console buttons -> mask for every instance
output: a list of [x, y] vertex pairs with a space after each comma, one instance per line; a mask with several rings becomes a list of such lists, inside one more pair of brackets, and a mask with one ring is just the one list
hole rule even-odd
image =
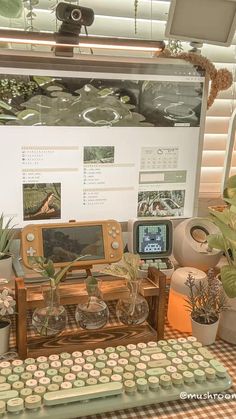
[[114, 249], [118, 249], [119, 247], [119, 243], [117, 241], [113, 241], [111, 244], [111, 247]]
[[34, 241], [35, 237], [36, 236], [32, 233], [28, 233], [26, 236], [27, 241], [31, 242]]
[[32, 255], [33, 257], [36, 252], [36, 250], [31, 247], [27, 250], [27, 252], [26, 253], [30, 256], [32, 257]]

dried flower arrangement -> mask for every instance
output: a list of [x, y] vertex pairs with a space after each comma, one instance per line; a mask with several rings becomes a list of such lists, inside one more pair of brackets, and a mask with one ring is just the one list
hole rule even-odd
[[14, 314], [16, 302], [11, 294], [10, 290], [8, 288], [4, 288], [0, 293], [0, 321], [4, 321], [5, 320], [5, 316]]
[[189, 274], [185, 284], [189, 289], [189, 295], [186, 301], [186, 305], [187, 309], [191, 312], [192, 319], [198, 323], [203, 324], [213, 324], [218, 320], [220, 313], [228, 308], [226, 302], [221, 283], [218, 279], [216, 279], [212, 270], [210, 270], [207, 275], [207, 279], [206, 283], [201, 281], [199, 283], [195, 283], [194, 277], [190, 274]]
[[224, 68], [217, 70], [213, 63], [207, 58], [201, 55], [191, 52], [181, 52], [174, 54], [167, 48], [166, 48], [161, 55], [166, 57], [182, 59], [189, 62], [194, 66], [198, 66], [205, 70], [211, 81], [211, 85], [207, 103], [208, 110], [213, 104], [220, 90], [226, 90], [231, 87], [233, 82], [233, 78], [232, 74], [228, 69]]

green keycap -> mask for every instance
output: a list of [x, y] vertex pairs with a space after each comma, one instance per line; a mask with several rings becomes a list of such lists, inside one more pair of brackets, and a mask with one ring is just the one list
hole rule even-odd
[[169, 345], [173, 345], [177, 344], [177, 340], [175, 339], [168, 339], [167, 342]]
[[88, 356], [86, 359], [86, 363], [90, 363], [95, 364], [96, 362], [96, 357], [92, 356]]
[[212, 362], [215, 360], [211, 360], [210, 362], [211, 366], [215, 369], [216, 373], [217, 376], [221, 378], [222, 378], [226, 377], [227, 373], [227, 372], [226, 368], [223, 365], [219, 364], [221, 365], [216, 365], [216, 364]]
[[188, 356], [184, 357], [183, 358], [183, 363], [188, 364], [192, 362], [193, 362], [193, 358], [192, 358]]
[[56, 375], [52, 377], [52, 383], [59, 384], [61, 384], [63, 381], [63, 377], [59, 375]]
[[13, 373], [16, 374], [21, 375], [24, 371], [24, 367], [22, 366], [17, 366], [13, 368]]
[[122, 345], [120, 345], [116, 347], [116, 350], [118, 353], [126, 351], [126, 347]]
[[62, 352], [60, 355], [60, 359], [65, 360], [66, 359], [70, 359], [71, 358], [71, 354], [70, 354], [66, 352]]
[[105, 353], [108, 354], [115, 352], [115, 348], [113, 347], [108, 347], [106, 348], [105, 349]]
[[162, 347], [162, 351], [165, 352], [171, 352], [172, 348], [170, 346], [166, 345]]
[[125, 351], [124, 352], [120, 352], [120, 357], [122, 358], [126, 358], [126, 359], [130, 357], [130, 356], [129, 352]]
[[119, 366], [115, 366], [113, 369], [113, 374], [118, 374], [122, 375], [124, 370], [123, 368]]
[[131, 356], [129, 360], [130, 364], [135, 365], [139, 363], [139, 358], [137, 357]]
[[99, 370], [101, 370], [106, 367], [106, 364], [105, 363], [100, 361], [100, 362], [95, 363], [95, 368]]
[[159, 377], [160, 383], [161, 386], [165, 387], [169, 387], [171, 384], [171, 377], [169, 375], [165, 374], [164, 374]]
[[0, 392], [5, 391], [11, 390], [11, 384], [7, 383], [3, 383], [1, 384], [0, 385]]
[[190, 384], [190, 383], [194, 383], [195, 379], [194, 381], [194, 374], [190, 371], [185, 371], [184, 370], [183, 375], [184, 382]]
[[157, 342], [160, 347], [166, 346], [167, 342], [166, 340], [160, 340]]
[[194, 369], [194, 375], [196, 382], [203, 382], [206, 378], [205, 372], [204, 371], [200, 369], [196, 369], [195, 371]]
[[[47, 386], [47, 391], [49, 392], [58, 391], [60, 389], [59, 385], [54, 383], [55, 384], [49, 384], [48, 388]], [[34, 392], [36, 395], [35, 391]]]
[[185, 350], [189, 350], [192, 349], [192, 345], [189, 343], [183, 343], [183, 347]]
[[98, 378], [98, 383], [103, 384], [109, 383], [110, 380], [108, 376], [102, 376]]
[[161, 351], [161, 349], [157, 347], [152, 347], [154, 348], [145, 348], [141, 350], [141, 353], [144, 355], [151, 355], [156, 353], [160, 353]]
[[131, 372], [132, 374], [135, 370], [135, 366], [133, 365], [132, 365], [129, 364], [125, 366], [124, 369], [126, 372]]
[[2, 370], [1, 368], [0, 374], [5, 377], [7, 377], [12, 374], [12, 370], [9, 368], [3, 368]]
[[176, 345], [173, 345], [172, 349], [177, 352], [180, 350], [182, 350], [182, 346], [178, 344], [174, 344]]
[[35, 362], [37, 361], [33, 358], [27, 358], [26, 360], [25, 358], [25, 362], [24, 360], [25, 365], [29, 365], [37, 363]]
[[206, 360], [210, 360], [214, 359], [214, 355], [207, 349], [203, 347], [199, 347], [198, 350], [198, 351]]
[[[48, 369], [46, 372], [46, 376], [49, 378], [53, 378], [52, 377], [57, 375], [58, 373], [59, 372], [55, 369], [51, 368], [52, 369]], [[63, 368], [62, 366], [61, 368]]]
[[194, 348], [201, 348], [202, 346], [203, 345], [199, 342], [193, 342], [192, 345]]
[[25, 382], [31, 379], [32, 379], [32, 374], [28, 372], [25, 372], [21, 374], [21, 380]]
[[73, 384], [73, 386], [77, 388], [82, 387], [86, 386], [85, 385], [85, 382], [82, 380], [75, 380]]
[[12, 374], [7, 377], [7, 381], [9, 384], [13, 384], [15, 382], [20, 380], [20, 379], [19, 375], [15, 374]]
[[147, 377], [152, 376], [156, 376], [158, 377], [164, 374], [165, 374], [165, 370], [162, 368], [150, 368], [152, 369], [148, 369], [146, 372]]
[[176, 357], [177, 357], [177, 356], [176, 352], [171, 351], [167, 353], [167, 358], [172, 359]]
[[148, 389], [148, 383], [146, 379], [144, 378], [139, 378], [136, 380], [136, 384], [139, 391], [147, 391]]
[[200, 361], [199, 364], [200, 367], [205, 369], [206, 368], [210, 367], [210, 364], [208, 362], [204, 361]]
[[9, 390], [7, 391], [2, 391], [0, 394], [0, 400], [5, 401], [7, 401], [11, 399], [19, 397], [18, 396], [18, 391], [14, 390]]
[[88, 373], [84, 371], [82, 371], [77, 374], [77, 379], [80, 380], [86, 380], [88, 377]]
[[67, 367], [61, 367], [58, 372], [57, 370], [55, 375], [59, 374], [60, 375], [64, 376], [69, 373], [70, 373], [70, 369]]
[[192, 348], [188, 350], [188, 354], [192, 356], [195, 355], [197, 355], [199, 353], [196, 349]]

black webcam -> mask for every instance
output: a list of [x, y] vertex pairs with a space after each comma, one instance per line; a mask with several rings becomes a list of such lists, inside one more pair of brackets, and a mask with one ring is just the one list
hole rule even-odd
[[[55, 33], [55, 39], [58, 44], [71, 44], [76, 46], [79, 42], [79, 36], [82, 26], [89, 26], [93, 24], [94, 18], [94, 12], [92, 9], [62, 2], [60, 2], [56, 8], [56, 16], [58, 20], [62, 21], [59, 31]], [[70, 47], [61, 45], [55, 47], [55, 55], [62, 56], [73, 57], [73, 47]]]
[[80, 32], [81, 26], [91, 26], [94, 20], [94, 12], [92, 9], [62, 2], [57, 5], [56, 10], [56, 15], [57, 19], [63, 22], [61, 27], [60, 32], [78, 33]]

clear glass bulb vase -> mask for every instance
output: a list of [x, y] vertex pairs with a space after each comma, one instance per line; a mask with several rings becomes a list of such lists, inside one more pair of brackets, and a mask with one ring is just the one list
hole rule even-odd
[[42, 291], [44, 302], [44, 306], [35, 309], [32, 318], [32, 324], [36, 332], [42, 336], [55, 336], [61, 333], [66, 327], [68, 318], [67, 317], [67, 313], [64, 306], [60, 305], [59, 287], [54, 285], [49, 286], [43, 286]]
[[109, 311], [106, 303], [102, 299], [100, 288], [101, 281], [99, 281], [95, 278], [91, 277], [87, 277], [85, 281], [86, 289], [88, 294], [86, 302], [81, 303], [76, 307], [75, 317], [76, 321], [80, 327], [84, 329], [91, 330], [99, 329], [105, 326], [108, 321], [109, 317]]
[[139, 290], [142, 279], [138, 279], [134, 280], [127, 280], [127, 286], [129, 290], [129, 295], [125, 298], [118, 300], [116, 307], [116, 314], [120, 322], [126, 325], [138, 325], [142, 323], [147, 319], [149, 312], [149, 307], [146, 299], [139, 294]]

